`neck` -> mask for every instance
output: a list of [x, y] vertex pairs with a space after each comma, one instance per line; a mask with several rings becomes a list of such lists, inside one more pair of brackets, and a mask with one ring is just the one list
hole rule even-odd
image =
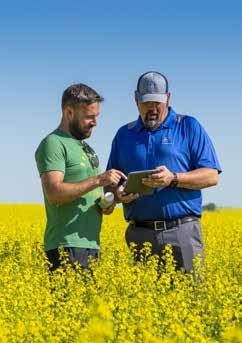
[[63, 117], [58, 127], [58, 129], [65, 132], [69, 134], [71, 134], [69, 128], [68, 124], [63, 120]]

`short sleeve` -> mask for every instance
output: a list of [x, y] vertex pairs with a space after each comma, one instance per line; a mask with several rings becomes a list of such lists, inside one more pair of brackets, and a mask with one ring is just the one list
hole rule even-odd
[[50, 171], [61, 171], [65, 174], [65, 151], [63, 146], [59, 140], [55, 137], [50, 135], [42, 141], [37, 149], [35, 154], [35, 158], [37, 165], [38, 170], [40, 175], [43, 173]]
[[108, 161], [106, 170], [113, 169], [111, 168], [118, 169], [119, 169], [118, 158], [117, 140], [117, 136], [115, 136], [112, 142], [111, 150]]
[[192, 162], [194, 169], [203, 168], [209, 168], [216, 169], [221, 174], [221, 167], [219, 162], [217, 156], [215, 149], [211, 140], [207, 133], [200, 123], [194, 118], [190, 117], [190, 149]]

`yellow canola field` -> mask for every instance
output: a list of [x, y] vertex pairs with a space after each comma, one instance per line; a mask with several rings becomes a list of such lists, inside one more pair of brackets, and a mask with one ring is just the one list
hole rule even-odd
[[166, 264], [158, 269], [156, 257], [148, 258], [149, 247], [145, 247], [146, 255], [143, 263], [134, 263], [131, 252], [127, 248], [124, 239], [126, 224], [123, 218], [121, 209], [116, 209], [112, 215], [104, 218], [101, 237], [102, 249], [100, 262], [92, 264], [91, 271], [82, 271], [76, 272], [71, 269], [56, 272], [50, 277], [46, 263], [42, 242], [45, 223], [45, 215], [43, 205], [0, 205], [0, 342], [127, 342], [241, 342], [241, 332], [239, 328], [240, 248], [242, 225], [242, 210], [221, 210], [211, 213], [204, 213], [202, 221], [203, 227], [203, 237], [205, 242], [206, 268], [202, 267], [197, 260], [194, 273], [187, 275], [180, 271], [175, 271], [170, 249], [166, 248]]

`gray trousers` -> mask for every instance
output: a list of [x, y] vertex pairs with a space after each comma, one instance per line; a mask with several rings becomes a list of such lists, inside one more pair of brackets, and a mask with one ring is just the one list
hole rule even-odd
[[162, 252], [166, 244], [168, 244], [172, 246], [173, 253], [177, 268], [184, 268], [186, 272], [190, 272], [193, 266], [193, 259], [198, 253], [203, 260], [204, 253], [203, 246], [203, 241], [201, 231], [201, 226], [200, 222], [196, 221], [184, 223], [164, 231], [156, 231], [152, 229], [148, 228], [137, 227], [133, 224], [129, 224], [129, 225], [126, 231], [126, 241], [129, 246], [133, 241], [136, 245], [136, 248], [138, 253], [135, 259], [140, 260], [141, 254], [140, 256], [139, 252], [143, 247], [143, 243], [150, 242], [152, 246], [151, 254], [156, 254], [161, 255]]

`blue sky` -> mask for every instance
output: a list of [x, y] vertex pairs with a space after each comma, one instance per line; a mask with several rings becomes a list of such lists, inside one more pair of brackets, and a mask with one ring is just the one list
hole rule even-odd
[[209, 134], [216, 148], [223, 171], [219, 186], [204, 191], [204, 203], [214, 201], [220, 206], [242, 207], [242, 183], [241, 179], [242, 161], [242, 98], [241, 94], [242, 78], [242, 23], [242, 6], [239, 1], [156, 1], [98, 1], [86, 2], [79, 0], [61, 1], [1, 1], [0, 22], [0, 39], [1, 45], [0, 68], [1, 133], [0, 138], [1, 159], [0, 202], [34, 202], [39, 203], [43, 201], [40, 183], [34, 159], [34, 152], [41, 139], [58, 125], [61, 117], [60, 103], [63, 90], [72, 83], [85, 82], [100, 92], [105, 99], [98, 125], [89, 142], [96, 150], [100, 157], [101, 167], [105, 168], [112, 139], [116, 131], [122, 124], [136, 119], [138, 115], [133, 98], [133, 94], [137, 79], [144, 71], [155, 70], [163, 73], [168, 77], [172, 94], [171, 105], [177, 112], [191, 114], [197, 117]]

